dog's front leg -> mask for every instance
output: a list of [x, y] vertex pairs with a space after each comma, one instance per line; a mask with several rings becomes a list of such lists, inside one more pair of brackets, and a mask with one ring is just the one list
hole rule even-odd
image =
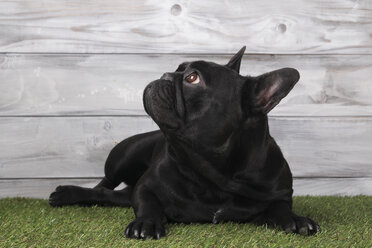
[[127, 227], [125, 231], [125, 235], [129, 238], [147, 239], [150, 238], [158, 239], [161, 237], [165, 236], [166, 232], [165, 226], [166, 222], [166, 218], [164, 214], [162, 206], [159, 200], [154, 193], [143, 185], [138, 185], [135, 189], [133, 193], [132, 201], [136, 219], [130, 223]]
[[254, 220], [255, 223], [260, 225], [265, 224], [275, 227], [281, 227], [285, 232], [292, 233], [297, 233], [305, 235], [312, 235], [321, 231], [320, 226], [316, 222], [309, 218], [296, 215], [292, 211], [289, 203], [285, 201], [276, 201], [271, 203], [265, 212], [259, 216]]

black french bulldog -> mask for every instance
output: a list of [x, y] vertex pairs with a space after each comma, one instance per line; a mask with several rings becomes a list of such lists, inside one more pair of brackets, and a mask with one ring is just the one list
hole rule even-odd
[[[287, 232], [311, 235], [320, 231], [319, 225], [309, 218], [296, 215], [292, 211], [292, 175], [279, 147], [269, 133], [267, 113], [287, 95], [299, 79], [298, 71], [291, 68], [285, 68], [254, 77], [240, 75], [239, 70], [245, 46], [225, 65], [219, 65], [211, 62], [199, 61], [183, 63], [172, 73], [165, 73], [161, 78], [150, 83], [144, 90], [143, 99], [145, 110], [159, 126], [160, 130], [136, 135], [121, 142], [113, 148], [108, 157], [105, 166], [105, 178], [93, 189], [71, 186], [59, 186], [50, 196], [49, 201], [52, 206], [59, 206], [75, 204], [88, 205], [133, 206], [136, 218], [125, 230], [125, 236], [132, 238], [160, 238], [166, 234], [165, 223], [170, 222], [209, 222], [216, 223], [224, 221], [250, 222], [280, 227]], [[122, 182], [129, 186], [121, 190], [112, 190]]]

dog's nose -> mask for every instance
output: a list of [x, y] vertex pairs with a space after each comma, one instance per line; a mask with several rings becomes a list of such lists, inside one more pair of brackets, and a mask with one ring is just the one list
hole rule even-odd
[[165, 73], [164, 73], [160, 79], [165, 80], [173, 81], [171, 80], [173, 80], [173, 76], [172, 73], [167, 73], [169, 72]]

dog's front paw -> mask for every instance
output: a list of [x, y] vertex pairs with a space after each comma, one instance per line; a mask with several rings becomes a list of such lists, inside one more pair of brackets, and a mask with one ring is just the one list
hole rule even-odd
[[256, 219], [253, 222], [259, 225], [265, 224], [283, 229], [286, 233], [295, 233], [303, 235], [313, 235], [321, 231], [320, 227], [315, 221], [311, 219], [306, 217], [298, 216], [292, 213], [288, 214], [267, 214], [260, 216]]
[[71, 186], [65, 185], [67, 186], [58, 186], [53, 193], [52, 192], [49, 198], [49, 204], [54, 207], [58, 207], [66, 205], [71, 205], [76, 204], [79, 200], [79, 187], [75, 186]]
[[285, 232], [290, 233], [297, 233], [303, 235], [313, 235], [320, 232], [321, 230], [320, 226], [313, 220], [309, 218], [300, 216], [292, 216], [292, 217], [283, 222], [277, 224], [282, 227]]
[[160, 219], [146, 218], [136, 218], [134, 221], [129, 224], [125, 230], [125, 233], [126, 237], [130, 238], [145, 239], [151, 238], [156, 239], [158, 239], [166, 235], [166, 230], [164, 225]]

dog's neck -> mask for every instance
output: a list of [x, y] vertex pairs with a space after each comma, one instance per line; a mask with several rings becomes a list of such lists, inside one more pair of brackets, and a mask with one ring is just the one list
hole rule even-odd
[[[217, 161], [208, 154], [202, 153], [195, 149], [186, 142], [175, 137], [168, 137], [168, 151], [171, 157], [176, 156], [175, 162], [179, 163], [178, 169], [183, 175], [191, 181], [198, 183], [203, 181], [201, 178], [207, 179], [210, 183], [224, 191], [238, 194], [248, 196], [253, 199], [264, 199], [265, 195], [261, 192], [264, 188], [264, 184], [260, 190], [253, 189], [249, 185], [254, 182], [257, 186], [256, 178], [252, 177], [256, 173], [250, 173], [253, 168], [259, 169], [262, 165], [258, 165], [256, 161], [266, 161], [266, 159], [262, 160], [262, 156], [266, 157], [269, 139], [267, 117], [265, 116], [250, 120], [242, 124], [242, 128], [232, 135], [226, 143], [230, 144], [223, 148], [230, 153], [221, 156], [221, 162]], [[238, 157], [241, 156], [239, 161], [233, 159]], [[234, 158], [229, 160], [226, 158]], [[220, 147], [214, 148], [219, 149]]]
[[[250, 151], [254, 150], [254, 148], [258, 148], [265, 145], [268, 140], [269, 135], [268, 119], [267, 115], [260, 115], [256, 116], [250, 117], [243, 123], [241, 130], [241, 132], [239, 136], [239, 141], [241, 145], [241, 147], [249, 147], [249, 151]], [[248, 152], [248, 151], [244, 151], [244, 152]]]
[[[246, 120], [246, 122], [244, 123], [239, 136], [239, 140], [234, 150], [232, 155], [233, 161], [231, 161], [229, 171], [239, 177], [239, 174], [243, 174], [246, 175], [247, 171], [253, 169], [257, 169], [263, 167], [267, 157], [270, 139], [270, 135], [269, 131], [267, 115], [259, 115], [261, 116], [252, 117]], [[257, 164], [260, 162], [261, 164]], [[233, 160], [238, 159], [240, 160]]]
[[[180, 161], [186, 160], [188, 164], [199, 164], [201, 163], [200, 159], [204, 160], [216, 169], [222, 172], [228, 171], [231, 172], [239, 169], [240, 165], [246, 164], [250, 164], [257, 160], [257, 156], [266, 156], [266, 150], [269, 134], [267, 115], [261, 115], [259, 116], [251, 117], [243, 122], [239, 127], [228, 135], [225, 136], [222, 143], [220, 137], [217, 145], [203, 143], [202, 140], [213, 140], [213, 137], [206, 137], [205, 139], [191, 140], [180, 132], [176, 134], [168, 134], [166, 135], [170, 150], [175, 157], [184, 158]], [[234, 158], [243, 158], [244, 161], [235, 161]]]

